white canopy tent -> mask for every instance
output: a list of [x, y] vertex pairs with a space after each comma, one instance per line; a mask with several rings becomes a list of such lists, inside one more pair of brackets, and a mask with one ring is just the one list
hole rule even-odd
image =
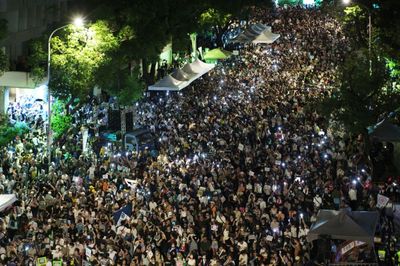
[[266, 30], [271, 31], [271, 27], [264, 24], [258, 23], [254, 24], [249, 27], [255, 32], [259, 34]]
[[241, 33], [234, 39], [233, 38], [232, 42], [237, 43], [249, 43], [260, 44], [264, 43], [266, 44], [270, 44], [276, 41], [280, 36], [279, 34], [272, 33], [271, 28], [272, 27], [262, 24], [259, 23], [251, 25], [248, 28]]
[[151, 86], [149, 86], [149, 90], [164, 91], [178, 91], [182, 89], [188, 85], [186, 81], [177, 80], [170, 75], [167, 75], [162, 79], [158, 81], [158, 82]]
[[203, 75], [211, 70], [216, 66], [213, 64], [204, 63], [204, 62], [198, 59], [195, 60], [195, 61], [190, 64], [191, 68], [199, 75], [197, 78]]
[[379, 212], [369, 211], [350, 211], [343, 209], [339, 211], [333, 210], [325, 210], [323, 209], [318, 212], [316, 222], [313, 223], [307, 235], [307, 240], [311, 242], [324, 236], [329, 236], [333, 239], [350, 240], [358, 240], [373, 245], [374, 241], [375, 231], [379, 216]]
[[171, 75], [174, 79], [184, 81], [188, 81], [196, 74], [191, 74], [183, 71], [182, 69], [177, 69], [179, 70], [174, 71]]
[[216, 66], [213, 64], [209, 64], [205, 63], [198, 59], [197, 58], [194, 62], [186, 64], [182, 69], [179, 69], [172, 73], [172, 74], [165, 77], [153, 85], [148, 87], [148, 90], [153, 91], [179, 91], [186, 87], [194, 81], [200, 77], [214, 68]]
[[261, 43], [270, 44], [276, 41], [280, 36], [281, 35], [273, 33], [270, 31], [264, 31], [251, 42], [257, 44]]
[[1, 194], [0, 197], [0, 212], [11, 206], [16, 200], [17, 202], [17, 198], [15, 194]]

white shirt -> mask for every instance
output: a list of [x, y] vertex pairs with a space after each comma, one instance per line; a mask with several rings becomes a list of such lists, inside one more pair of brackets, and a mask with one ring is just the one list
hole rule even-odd
[[349, 197], [351, 201], [356, 201], [357, 199], [357, 193], [355, 189], [353, 188], [351, 188], [348, 194], [349, 194]]
[[315, 195], [313, 202], [314, 202], [314, 206], [317, 208], [319, 208], [322, 202], [322, 200], [320, 196], [318, 194], [316, 197]]

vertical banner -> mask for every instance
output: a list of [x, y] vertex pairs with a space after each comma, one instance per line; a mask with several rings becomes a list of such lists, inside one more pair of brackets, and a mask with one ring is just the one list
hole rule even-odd
[[81, 130], [82, 132], [82, 147], [83, 145], [82, 149], [84, 153], [88, 151], [88, 128], [84, 127], [83, 126]]
[[197, 51], [197, 33], [192, 33], [188, 36], [190, 36], [190, 38], [192, 46], [192, 62], [196, 60], [198, 56]]

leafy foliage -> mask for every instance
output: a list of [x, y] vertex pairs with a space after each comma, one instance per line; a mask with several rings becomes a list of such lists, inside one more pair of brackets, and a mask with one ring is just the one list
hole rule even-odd
[[14, 124], [11, 124], [7, 116], [2, 114], [1, 116], [0, 114], [0, 147], [2, 147], [6, 146], [13, 140], [18, 136], [21, 136], [29, 131], [29, 128], [26, 124], [22, 122], [18, 122]]
[[395, 61], [400, 62], [400, 12], [399, 14], [400, 6], [400, 1], [396, 0], [387, 0], [383, 1], [379, 1], [378, 8], [373, 8], [373, 23], [375, 28], [379, 29], [379, 44], [385, 52], [386, 56], [394, 59]]
[[399, 80], [400, 78], [400, 63], [397, 61], [396, 61], [393, 59], [386, 58], [387, 66], [390, 72], [390, 76], [395, 79]]
[[[125, 99], [132, 99], [127, 94], [139, 94], [141, 90], [136, 76], [125, 72], [130, 72], [132, 62], [141, 62], [143, 71], [143, 80], [149, 84], [153, 82], [155, 77], [155, 66], [159, 59], [159, 55], [166, 45], [172, 43], [173, 49], [179, 51], [183, 50], [188, 51], [190, 47], [189, 33], [200, 32], [206, 27], [214, 24], [221, 34], [221, 27], [225, 26], [230, 17], [240, 14], [250, 6], [262, 4], [272, 5], [270, 0], [161, 0], [140, 0], [136, 1], [116, 0], [112, 1], [104, 0], [86, 0], [87, 10], [91, 10], [93, 20], [102, 19], [102, 21], [92, 24], [88, 30], [69, 28], [53, 38], [52, 43], [52, 61], [50, 86], [55, 95], [64, 99], [71, 95], [82, 99], [88, 95], [91, 88], [97, 83], [102, 88]], [[44, 69], [43, 47], [36, 44], [31, 47], [35, 54], [29, 59], [33, 74], [37, 77], [43, 77]], [[121, 90], [128, 87], [139, 88], [137, 92]], [[95, 32], [89, 37], [87, 32]]]
[[54, 132], [55, 138], [58, 138], [63, 134], [71, 127], [72, 123], [72, 119], [71, 115], [68, 115], [65, 108], [65, 104], [62, 100], [57, 100], [52, 106], [53, 108], [52, 113], [52, 119], [51, 123], [52, 131]]
[[29, 50], [28, 65], [30, 69], [30, 73], [32, 76], [35, 83], [38, 84], [44, 79], [46, 75], [47, 57], [47, 51], [45, 50], [46, 44], [44, 38], [39, 38], [41, 39], [33, 39], [29, 42], [28, 47]]
[[96, 77], [97, 83], [100, 87], [112, 95], [117, 96], [118, 102], [122, 105], [129, 105], [139, 100], [143, 95], [145, 88], [145, 84], [140, 78], [139, 67], [134, 68], [131, 74], [129, 68], [125, 69], [120, 69], [120, 62], [117, 58], [107, 65], [103, 65], [99, 70]]
[[200, 15], [200, 19], [199, 22], [201, 26], [205, 29], [209, 29], [218, 25], [222, 25], [222, 26], [226, 24], [232, 16], [232, 14], [227, 13], [223, 13], [213, 8], [210, 8], [204, 12]]
[[83, 99], [90, 95], [91, 91], [95, 85], [94, 75], [97, 69], [104, 64], [110, 59], [106, 55], [106, 53], [118, 47], [118, 41], [112, 33], [107, 23], [103, 21], [99, 21], [86, 28], [77, 28], [70, 26], [62, 36], [57, 36], [52, 38], [52, 55], [51, 60], [52, 66], [51, 73], [50, 86], [56, 97], [65, 99], [71, 96], [78, 98]]
[[368, 126], [375, 124], [381, 115], [393, 111], [393, 106], [397, 106], [400, 102], [400, 93], [392, 89], [392, 85], [389, 81], [389, 75], [384, 61], [378, 56], [374, 54], [371, 56], [372, 64], [372, 75], [369, 70], [369, 57], [368, 50], [363, 49], [353, 52], [345, 61], [340, 72], [341, 74], [339, 88], [322, 100], [319, 109], [325, 116], [341, 122], [350, 133], [363, 133]]
[[124, 83], [125, 87], [124, 89], [120, 90], [117, 96], [121, 105], [130, 105], [135, 102], [142, 98], [144, 90], [145, 87], [143, 82], [139, 80], [137, 76], [127, 76]]

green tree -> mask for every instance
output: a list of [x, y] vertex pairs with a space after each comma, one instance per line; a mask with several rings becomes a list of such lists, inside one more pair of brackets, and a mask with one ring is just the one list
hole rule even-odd
[[38, 84], [43, 81], [46, 75], [47, 59], [47, 50], [45, 50], [47, 40], [46, 42], [44, 38], [36, 38], [38, 39], [33, 39], [29, 41], [28, 48], [28, 53], [29, 55], [27, 59], [29, 70], [32, 77], [35, 83]]
[[214, 8], [210, 8], [202, 13], [199, 20], [199, 25], [202, 31], [202, 35], [207, 35], [210, 33], [216, 36], [216, 42], [217, 46], [222, 46], [222, 34], [226, 31], [229, 24], [230, 19], [232, 19], [232, 14], [230, 13], [222, 12]]
[[122, 105], [128, 106], [139, 100], [143, 95], [145, 88], [145, 83], [141, 80], [140, 75], [139, 67], [135, 67], [131, 70], [129, 65], [125, 68], [121, 70], [121, 65], [126, 62], [118, 61], [119, 57], [115, 57], [110, 63], [101, 67], [97, 73], [96, 78], [97, 84], [111, 95], [117, 96], [118, 102]]
[[[112, 51], [118, 48], [119, 44], [118, 40], [114, 35], [112, 29], [107, 21], [98, 21], [86, 27], [79, 28], [72, 25], [60, 31], [60, 35], [54, 36], [51, 40], [51, 76], [49, 84], [53, 95], [61, 99], [69, 99], [73, 100], [77, 98], [84, 101], [96, 84], [95, 78], [96, 72], [101, 66], [108, 63], [110, 59], [107, 55]], [[47, 62], [47, 37], [43, 36], [46, 38], [32, 41], [30, 47], [31, 53], [28, 60], [32, 73], [37, 81], [44, 79]]]
[[66, 105], [66, 103], [60, 100], [57, 100], [52, 106], [53, 110], [52, 111], [53, 115], [52, 116], [51, 126], [54, 133], [55, 138], [58, 138], [64, 134], [72, 125], [72, 119], [71, 115], [67, 114]]
[[[352, 43], [352, 44], [356, 49], [369, 46], [368, 34], [369, 16], [371, 17], [372, 33], [372, 49], [376, 49], [383, 56], [394, 62], [397, 67], [400, 63], [400, 18], [399, 14], [400, 6], [400, 1], [394, 0], [379, 1], [369, 0], [353, 0], [352, 5], [344, 8], [345, 15], [337, 16], [344, 22], [343, 24]], [[338, 7], [343, 8], [343, 4], [338, 4]]]
[[400, 105], [400, 91], [395, 90], [389, 80], [389, 76], [386, 65], [386, 62], [374, 53], [371, 55], [372, 65], [372, 75], [369, 70], [369, 54], [367, 49], [362, 49], [353, 52], [347, 58], [341, 68], [340, 84], [337, 89], [320, 101], [319, 110], [329, 119], [340, 122], [349, 133], [360, 134], [365, 134], [367, 127], [375, 124], [381, 115], [393, 111], [393, 107]]
[[110, 60], [107, 53], [117, 48], [119, 44], [116, 38], [113, 34], [107, 22], [103, 21], [98, 21], [85, 28], [77, 28], [73, 26], [68, 27], [64, 34], [52, 38], [51, 72], [50, 87], [56, 96], [65, 99], [70, 97], [84, 99], [89, 95], [96, 84], [95, 77], [96, 71]]
[[6, 146], [13, 140], [18, 136], [21, 136], [29, 131], [28, 127], [25, 123], [21, 122], [17, 122], [13, 124], [10, 123], [8, 116], [1, 114], [0, 117], [0, 147], [4, 147]]

